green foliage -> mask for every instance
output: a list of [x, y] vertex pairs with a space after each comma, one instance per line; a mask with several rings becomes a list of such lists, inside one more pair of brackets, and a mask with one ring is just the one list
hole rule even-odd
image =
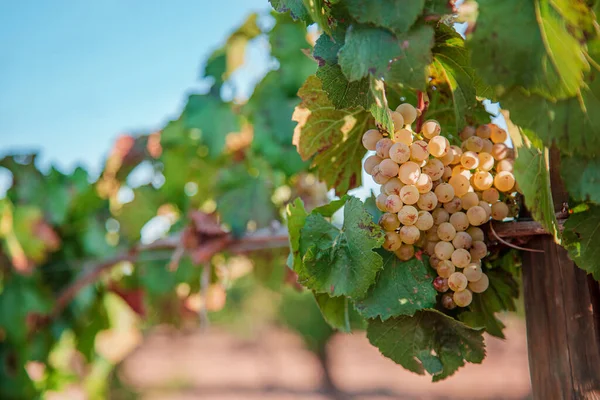
[[589, 209], [572, 214], [565, 223], [563, 234], [563, 243], [568, 252], [570, 257], [578, 266], [594, 276], [595, 280], [600, 280], [600, 248], [598, 245], [600, 238], [600, 206], [591, 206]]
[[583, 158], [579, 156], [572, 156], [562, 155], [560, 159], [560, 169], [561, 175], [571, 197], [578, 201], [590, 201], [600, 205], [600, 185], [597, 183], [600, 182], [600, 160], [596, 158]]
[[396, 33], [405, 33], [415, 23], [417, 19], [422, 13], [425, 1], [423, 0], [379, 0], [366, 2], [359, 0], [348, 0], [347, 7], [349, 12], [359, 23], [368, 23], [387, 28]]
[[378, 274], [375, 284], [371, 286], [366, 296], [357, 302], [357, 309], [366, 318], [380, 318], [384, 321], [392, 317], [403, 315], [413, 315], [416, 311], [426, 308], [435, 307], [437, 293], [432, 284], [433, 278], [429, 273], [428, 260], [413, 258], [408, 261], [400, 261], [394, 253], [382, 250], [378, 252], [383, 259], [383, 270]]
[[366, 326], [365, 320], [358, 314], [352, 301], [343, 296], [335, 297], [331, 297], [327, 294], [321, 293], [319, 294], [315, 294], [315, 298], [325, 320], [331, 327], [341, 332], [347, 333], [357, 329], [364, 329]]
[[370, 342], [380, 350], [382, 354], [407, 369], [418, 374], [423, 375], [425, 371], [433, 376], [433, 381], [439, 381], [453, 374], [466, 362], [481, 363], [486, 354], [482, 335], [483, 331], [470, 328], [461, 322], [433, 309], [426, 309], [417, 312], [414, 316], [401, 316], [382, 321], [378, 319], [369, 320], [367, 335]]
[[[371, 123], [369, 114], [362, 109], [335, 110], [322, 87], [321, 82], [317, 77], [313, 76], [308, 78], [306, 82], [299, 92], [302, 101], [295, 111], [293, 118], [298, 122], [295, 133], [294, 141], [299, 153], [304, 160], [313, 159], [312, 165], [316, 168], [320, 179], [326, 182], [328, 186], [335, 189], [337, 193], [345, 193], [361, 184], [361, 168], [360, 161], [365, 154], [365, 150], [360, 139]], [[336, 164], [336, 169], [330, 166]]]
[[383, 243], [383, 233], [380, 227], [372, 222], [361, 201], [351, 196], [344, 206], [344, 222], [342, 227], [338, 228], [325, 219], [325, 217], [316, 211], [308, 215], [304, 226], [300, 232], [299, 249], [302, 260], [300, 267], [295, 265], [299, 278], [299, 282], [318, 293], [327, 293], [335, 297], [343, 295], [353, 298], [361, 298], [373, 282], [378, 271], [382, 266], [382, 257], [371, 250], [380, 247]]

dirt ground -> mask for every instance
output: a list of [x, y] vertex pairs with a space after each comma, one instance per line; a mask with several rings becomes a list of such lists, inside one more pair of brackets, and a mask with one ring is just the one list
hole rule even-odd
[[[185, 334], [158, 330], [149, 335], [141, 346], [125, 360], [120, 369], [121, 379], [139, 392], [143, 400], [189, 400], [193, 399], [212, 400], [323, 400], [336, 398], [323, 390], [320, 364], [315, 356], [305, 349], [299, 337], [281, 330], [269, 330], [252, 339], [244, 339], [216, 329]], [[429, 377], [412, 374], [380, 355], [362, 334], [336, 336], [330, 344], [331, 374], [334, 383], [341, 391], [337, 399], [371, 400], [398, 399], [416, 400], [421, 399], [529, 399], [530, 387], [524, 320], [510, 316], [506, 321], [506, 341], [487, 337], [487, 357], [481, 365], [468, 365], [443, 382], [432, 383]]]

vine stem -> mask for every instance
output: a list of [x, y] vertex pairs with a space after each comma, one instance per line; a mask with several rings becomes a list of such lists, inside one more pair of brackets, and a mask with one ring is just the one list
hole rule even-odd
[[415, 129], [418, 134], [421, 130], [424, 118], [424, 116], [428, 108], [429, 104], [429, 102], [424, 100], [424, 93], [421, 91], [417, 91], [417, 104], [418, 116]]

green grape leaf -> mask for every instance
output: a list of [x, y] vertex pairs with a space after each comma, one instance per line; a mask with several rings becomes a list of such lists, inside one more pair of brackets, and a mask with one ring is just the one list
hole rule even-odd
[[425, 2], [425, 0], [374, 0], [370, 1], [358, 0], [348, 0], [346, 6], [351, 16], [359, 22], [371, 24], [389, 29], [397, 33], [403, 33], [408, 31], [422, 13]]
[[380, 249], [379, 253], [383, 259], [383, 269], [378, 275], [374, 285], [370, 287], [365, 297], [357, 301], [356, 307], [365, 318], [374, 318], [378, 317], [384, 320], [401, 315], [412, 315], [419, 310], [435, 306], [437, 293], [432, 284], [433, 278], [429, 273], [426, 259], [421, 260], [414, 258], [408, 261], [400, 261], [394, 253]]
[[387, 85], [407, 86], [424, 91], [426, 84], [426, 68], [432, 61], [431, 50], [433, 46], [434, 32], [430, 26], [426, 25], [417, 26], [407, 33], [396, 36], [383, 29], [357, 25], [350, 27], [347, 31], [344, 45], [339, 52], [339, 63], [344, 74], [350, 82], [359, 80], [366, 77], [370, 74], [378, 78], [384, 78]]
[[376, 197], [372, 191], [371, 194], [366, 200], [365, 203], [365, 208], [371, 215], [374, 223], [378, 223], [379, 220], [383, 212], [377, 208], [376, 201]]
[[315, 60], [317, 60], [320, 68], [326, 64], [336, 65], [338, 61], [338, 52], [344, 44], [346, 29], [346, 27], [339, 27], [333, 31], [331, 35], [323, 34], [320, 35], [315, 44], [313, 51], [313, 56]]
[[563, 245], [567, 250], [570, 257], [579, 267], [593, 275], [594, 279], [600, 280], [600, 246], [597, 245], [600, 243], [600, 206], [595, 205], [584, 211], [572, 214], [567, 220], [564, 225], [563, 236]]
[[300, 235], [300, 252], [302, 256], [302, 262], [301, 269], [295, 271], [299, 274], [299, 282], [318, 293], [327, 293], [334, 297], [344, 295], [353, 298], [359, 298], [363, 296], [375, 280], [376, 274], [382, 267], [382, 257], [372, 250], [379, 247], [383, 244], [383, 233], [380, 227], [373, 223], [362, 202], [358, 198], [350, 197], [344, 208], [344, 222], [341, 229], [334, 226], [318, 213], [311, 213], [307, 218]]
[[476, 363], [481, 363], [485, 356], [485, 347], [483, 337], [483, 331], [474, 329], [434, 309], [420, 310], [413, 316], [401, 316], [383, 321], [379, 319], [372, 319], [368, 321], [367, 336], [371, 344], [377, 347], [383, 355], [413, 372], [422, 375], [427, 371], [433, 374], [433, 382], [438, 381], [450, 376], [467, 362]]
[[500, 320], [496, 318], [495, 314], [504, 311], [516, 311], [515, 300], [519, 294], [519, 284], [510, 273], [500, 268], [496, 268], [486, 272], [490, 282], [488, 289], [484, 292], [479, 294], [473, 294], [473, 300], [468, 310], [459, 314], [460, 320], [470, 327], [477, 328], [484, 328], [488, 334], [504, 339], [505, 337], [503, 333], [504, 325]]
[[329, 100], [335, 107], [335, 109], [346, 109], [350, 108], [361, 107], [368, 110], [373, 101], [371, 97], [369, 80], [366, 78], [351, 83], [344, 75], [339, 65], [331, 65], [327, 64], [318, 69], [316, 75], [321, 82], [322, 88], [326, 93]]
[[295, 20], [301, 20], [308, 24], [312, 22], [310, 15], [308, 11], [304, 5], [303, 0], [269, 0], [269, 2], [274, 9], [279, 13], [285, 13], [289, 11], [291, 17]]
[[455, 124], [454, 128], [456, 132], [460, 132], [466, 124], [466, 116], [472, 114], [475, 110], [478, 104], [477, 97], [477, 93], [475, 85], [478, 79], [471, 67], [471, 58], [469, 52], [465, 47], [463, 38], [451, 27], [441, 23], [436, 29], [435, 42], [433, 49], [433, 58], [432, 71], [435, 76], [447, 85], [452, 95], [452, 105], [454, 113]]
[[317, 207], [311, 211], [314, 213], [317, 213], [327, 218], [331, 218], [335, 213], [343, 207], [348, 200], [350, 196], [344, 194], [340, 199], [334, 200], [329, 203], [322, 206]]
[[321, 313], [313, 295], [310, 291], [297, 292], [296, 290], [289, 288], [284, 288], [279, 312], [279, 316], [283, 323], [301, 336], [310, 350], [317, 353], [322, 352], [330, 338], [335, 332], [331, 327], [324, 319]]
[[562, 154], [561, 157], [560, 172], [564, 183], [571, 197], [578, 201], [590, 201], [600, 205], [600, 159], [596, 158], [586, 158], [579, 156], [569, 156]]
[[584, 49], [578, 38], [582, 35], [581, 27], [566, 24], [564, 15], [569, 14], [576, 6], [577, 1], [570, 5], [561, 1], [560, 13], [554, 8], [552, 2], [537, 0], [530, 1], [512, 0], [480, 0], [477, 27], [470, 42], [471, 52], [477, 56], [473, 58], [473, 64], [487, 83], [505, 90], [513, 86], [521, 86], [530, 91], [551, 99], [560, 99], [576, 95], [582, 86], [584, 74], [589, 68], [583, 53]]
[[372, 96], [374, 101], [370, 108], [370, 111], [379, 129], [388, 132], [394, 132], [394, 125], [388, 103], [385, 90], [385, 85], [383, 81], [370, 76], [370, 87]]
[[331, 11], [332, 2], [333, 4], [340, 0], [303, 0], [304, 5], [313, 21], [318, 24], [321, 29], [329, 35], [333, 26], [335, 21], [332, 16]]
[[221, 154], [224, 148], [226, 136], [230, 133], [240, 131], [240, 125], [238, 117], [233, 111], [230, 104], [224, 102], [219, 98], [211, 94], [205, 95], [191, 95], [189, 98], [183, 114], [186, 128], [191, 129], [195, 129], [200, 130], [201, 142], [208, 147], [209, 155], [213, 158]]
[[331, 297], [327, 294], [323, 293], [315, 293], [315, 298], [323, 316], [327, 323], [333, 328], [342, 332], [348, 333], [356, 329], [364, 329], [365, 325], [365, 321], [358, 313], [355, 309], [354, 305], [348, 298], [343, 296], [335, 297]]
[[24, 276], [17, 274], [3, 277], [3, 288], [0, 294], [0, 328], [4, 333], [7, 340], [15, 345], [19, 344], [24, 346], [28, 338], [28, 323], [30, 314], [39, 314], [44, 315], [50, 312], [54, 302], [51, 293], [47, 292], [42, 284], [36, 276]]
[[294, 134], [294, 142], [301, 157], [305, 160], [313, 158], [312, 165], [316, 168], [319, 178], [327, 183], [328, 187], [334, 188], [337, 194], [341, 194], [361, 185], [361, 161], [366, 151], [362, 145], [361, 138], [372, 122], [369, 113], [360, 109], [336, 110], [328, 99], [319, 79], [311, 75], [299, 92], [302, 102], [295, 110], [293, 120], [298, 122]]
[[[514, 172], [515, 178], [524, 196], [525, 202], [534, 219], [542, 224], [546, 231], [553, 235], [556, 241], [560, 243], [559, 235], [558, 222], [555, 215], [555, 210], [550, 183], [549, 160], [549, 156], [548, 149], [543, 146], [539, 147], [526, 138], [534, 135], [531, 133], [523, 132], [528, 136], [523, 136], [520, 130], [511, 124], [509, 127], [510, 134], [517, 150], [517, 155], [514, 165]], [[521, 135], [520, 139], [517, 135]]]
[[235, 165], [230, 168], [221, 171], [218, 181], [216, 203], [217, 201], [217, 210], [221, 216], [223, 222], [230, 226], [234, 236], [241, 236], [245, 231], [249, 221], [254, 221], [258, 229], [267, 226], [276, 219], [275, 209], [271, 200], [272, 190], [267, 170], [259, 171], [248, 171], [243, 165]]
[[453, 14], [453, 8], [449, 1], [445, 0], [425, 0], [424, 13], [425, 15], [429, 15], [440, 16], [447, 14]]
[[141, 229], [148, 221], [157, 215], [158, 208], [164, 203], [164, 199], [161, 193], [155, 189], [150, 185], [144, 185], [133, 190], [134, 198], [131, 202], [124, 204], [116, 213], [114, 217], [120, 224], [120, 233], [131, 242], [135, 242], [139, 240], [141, 236]]
[[286, 219], [291, 251], [290, 255], [293, 256], [293, 264], [289, 266], [294, 270], [298, 270], [301, 269], [302, 261], [302, 256], [300, 252], [300, 236], [302, 227], [304, 226], [308, 215], [300, 198], [296, 198], [293, 203], [288, 204], [286, 208]]

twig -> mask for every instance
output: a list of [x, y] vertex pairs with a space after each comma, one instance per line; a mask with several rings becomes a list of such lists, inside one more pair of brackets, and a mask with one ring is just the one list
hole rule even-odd
[[417, 104], [418, 116], [415, 129], [416, 129], [416, 133], [420, 133], [422, 127], [424, 116], [428, 108], [429, 104], [429, 102], [424, 100], [424, 93], [421, 91], [417, 91]]
[[490, 230], [493, 235], [500, 242], [509, 247], [514, 248], [520, 250], [529, 252], [544, 253], [544, 251], [542, 250], [527, 248], [521, 247], [513, 244], [499, 237], [493, 227], [493, 222], [490, 222], [489, 227], [490, 225]]

